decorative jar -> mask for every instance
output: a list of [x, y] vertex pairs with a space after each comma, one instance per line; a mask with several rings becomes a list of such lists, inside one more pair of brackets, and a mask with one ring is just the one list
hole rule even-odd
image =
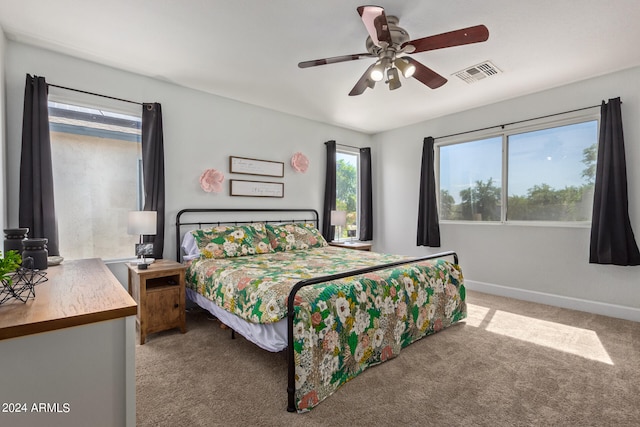
[[[28, 238], [23, 241], [23, 250], [22, 255], [23, 263], [23, 267], [30, 268], [36, 270], [43, 270], [48, 268], [48, 252], [47, 248], [48, 238]], [[29, 257], [33, 259], [33, 265], [31, 266], [27, 259]]]
[[5, 235], [3, 252], [5, 255], [8, 251], [13, 250], [21, 253], [23, 249], [23, 241], [27, 236], [29, 228], [14, 228], [12, 229], [4, 229], [4, 235]]

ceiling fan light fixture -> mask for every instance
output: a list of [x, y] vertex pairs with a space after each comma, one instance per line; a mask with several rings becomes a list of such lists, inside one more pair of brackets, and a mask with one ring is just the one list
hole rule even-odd
[[397, 58], [394, 62], [394, 64], [400, 71], [405, 78], [409, 78], [412, 77], [416, 70], [415, 66], [404, 59], [402, 58]]
[[380, 81], [384, 78], [384, 74], [385, 66], [382, 62], [378, 62], [372, 69], [370, 75], [371, 79], [374, 81]]
[[368, 5], [363, 5], [356, 9], [362, 19], [368, 34], [365, 42], [366, 52], [300, 62], [297, 67], [304, 68], [319, 66], [341, 62], [357, 60], [364, 58], [376, 58], [362, 75], [350, 92], [349, 96], [361, 95], [368, 88], [373, 88], [377, 82], [385, 80], [391, 90], [401, 87], [399, 76], [401, 72], [404, 78], [413, 78], [424, 85], [432, 89], [439, 88], [447, 82], [446, 78], [407, 55], [457, 46], [467, 45], [486, 41], [489, 37], [489, 31], [485, 25], [478, 25], [416, 39], [411, 39], [407, 31], [399, 26], [399, 18], [391, 15], [387, 16], [383, 7]]
[[397, 68], [388, 68], [387, 75], [388, 81], [387, 81], [390, 90], [394, 90], [400, 88], [401, 84]]

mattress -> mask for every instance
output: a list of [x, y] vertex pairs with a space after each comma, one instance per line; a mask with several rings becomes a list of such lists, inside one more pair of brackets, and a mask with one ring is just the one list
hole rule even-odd
[[265, 350], [272, 352], [279, 352], [285, 350], [287, 346], [287, 325], [286, 318], [274, 323], [262, 324], [248, 322], [237, 316], [221, 308], [212, 301], [199, 294], [190, 288], [186, 288], [186, 294], [187, 298], [199, 306], [208, 311], [224, 324], [243, 336], [248, 340]]

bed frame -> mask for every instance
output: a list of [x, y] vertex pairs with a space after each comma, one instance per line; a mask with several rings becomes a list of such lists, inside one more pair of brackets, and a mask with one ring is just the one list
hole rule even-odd
[[[312, 222], [318, 229], [319, 221], [319, 213], [313, 209], [222, 209], [192, 208], [179, 211], [176, 217], [176, 260], [181, 263], [182, 257], [181, 248], [183, 227], [201, 228], [205, 226], [234, 225], [248, 224], [257, 222], [268, 223]], [[458, 264], [458, 255], [453, 251], [448, 251], [426, 256], [376, 266], [353, 270], [341, 273], [301, 280], [292, 287], [287, 300], [287, 338], [289, 343], [294, 342], [294, 321], [295, 313], [294, 306], [296, 293], [303, 287], [340, 279], [427, 260], [448, 257], [452, 257], [455, 264]], [[287, 349], [288, 377], [288, 384], [287, 388], [288, 398], [287, 412], [296, 412], [295, 401], [295, 363], [293, 346], [288, 345]], [[215, 220], [209, 219], [217, 214], [232, 214], [242, 216], [240, 220]], [[202, 214], [205, 219], [194, 221], [181, 221], [182, 215]], [[246, 215], [248, 214], [252, 217], [256, 215], [253, 220]], [[265, 219], [255, 219], [260, 215]]]

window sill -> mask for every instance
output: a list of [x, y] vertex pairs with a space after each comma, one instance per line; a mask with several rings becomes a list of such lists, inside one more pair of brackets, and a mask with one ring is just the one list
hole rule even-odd
[[556, 221], [462, 221], [440, 220], [440, 224], [445, 225], [475, 225], [498, 226], [514, 226], [535, 227], [558, 228], [574, 228], [587, 229], [591, 228], [591, 221], [562, 222]]

